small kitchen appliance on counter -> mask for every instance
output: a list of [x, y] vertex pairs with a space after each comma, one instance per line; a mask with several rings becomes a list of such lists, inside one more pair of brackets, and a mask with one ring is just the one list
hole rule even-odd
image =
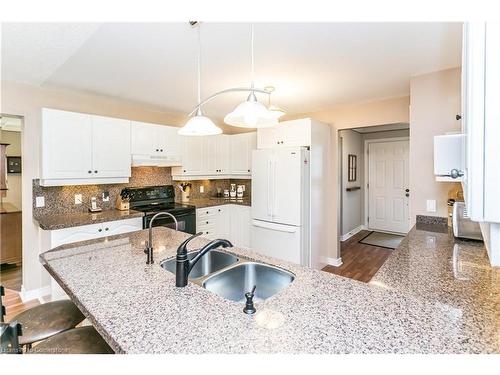
[[453, 205], [452, 221], [453, 231], [454, 236], [458, 238], [463, 238], [468, 239], [479, 240], [484, 241], [481, 233], [480, 227], [478, 223], [473, 221], [468, 217], [465, 204], [464, 202], [455, 201]]
[[91, 200], [91, 207], [89, 208], [89, 212], [95, 213], [103, 211], [102, 210], [102, 208], [98, 207], [97, 204], [97, 199], [96, 197], [92, 197]]

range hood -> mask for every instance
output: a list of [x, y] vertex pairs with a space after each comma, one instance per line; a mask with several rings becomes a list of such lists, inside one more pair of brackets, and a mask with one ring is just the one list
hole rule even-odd
[[132, 154], [132, 167], [145, 166], [167, 167], [180, 166], [182, 165], [182, 157], [178, 155], [154, 155], [136, 154]]
[[6, 151], [6, 147], [10, 144], [4, 143], [0, 143], [0, 195], [3, 195], [4, 191], [8, 190], [7, 177], [7, 168]]

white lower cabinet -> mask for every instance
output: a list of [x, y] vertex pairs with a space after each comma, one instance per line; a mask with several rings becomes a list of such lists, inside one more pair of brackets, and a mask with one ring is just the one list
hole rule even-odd
[[251, 207], [230, 204], [203, 208], [196, 209], [197, 225], [196, 232], [203, 232], [203, 236], [210, 239], [216, 239], [218, 238], [227, 239], [232, 242], [234, 246], [246, 248], [249, 248], [250, 238], [250, 229], [251, 225], [250, 220]]
[[[142, 230], [142, 217], [127, 219], [80, 226], [55, 230], [41, 230], [42, 244], [42, 253], [61, 245], [115, 235]], [[55, 280], [51, 278], [51, 296], [52, 300], [68, 298], [65, 293]]]

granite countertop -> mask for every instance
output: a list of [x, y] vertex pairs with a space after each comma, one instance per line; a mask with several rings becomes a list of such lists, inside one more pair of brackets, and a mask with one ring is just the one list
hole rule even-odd
[[193, 205], [197, 208], [203, 208], [222, 205], [229, 204], [234, 204], [238, 205], [251, 206], [251, 202], [250, 197], [245, 197], [241, 199], [233, 198], [220, 198], [213, 197], [209, 198], [193, 198], [188, 201], [190, 202], [185, 202], [185, 204]]
[[[346, 278], [296, 265], [238, 248], [226, 249], [231, 253], [284, 268], [295, 274], [295, 281], [285, 289], [265, 301], [256, 303], [257, 313], [251, 316], [242, 313], [243, 304], [226, 300], [192, 283], [184, 288], [175, 288], [175, 275], [162, 269], [159, 261], [174, 256], [177, 246], [188, 235], [162, 227], [154, 228], [155, 264], [146, 266], [143, 250], [148, 231], [141, 231], [62, 246], [40, 255], [40, 260], [116, 352], [121, 353], [485, 353], [500, 352], [499, 310], [485, 300], [498, 298], [498, 273], [487, 270], [484, 264], [484, 248], [463, 246], [461, 254], [471, 253], [468, 263], [481, 265], [468, 275], [469, 281], [456, 280], [464, 289], [472, 288], [479, 297], [458, 305], [436, 295], [436, 299], [427, 300], [424, 294], [407, 292], [411, 281], [400, 281], [401, 288], [394, 282], [393, 287], [366, 284]], [[435, 262], [442, 263], [450, 286], [454, 283], [449, 277], [451, 266], [449, 262], [450, 242], [435, 234], [413, 229], [402, 247], [381, 271], [378, 281], [389, 283], [392, 266], [395, 272], [394, 280], [412, 274], [408, 269], [419, 266], [424, 256], [431, 252], [428, 237], [436, 236]], [[440, 279], [440, 273], [432, 276], [421, 270], [425, 277], [416, 281], [421, 284]], [[191, 248], [199, 248], [209, 241], [203, 238], [192, 240]], [[411, 256], [404, 258], [405, 246], [411, 248]], [[423, 254], [417, 253], [419, 245], [424, 247]]]
[[81, 213], [60, 214], [46, 215], [40, 216], [33, 218], [37, 221], [40, 228], [46, 230], [54, 230], [85, 225], [113, 221], [122, 220], [144, 216], [143, 212], [132, 210], [121, 211], [119, 210], [113, 209], [111, 210], [106, 210], [96, 213], [87, 212]]
[[408, 296], [424, 300], [440, 308], [453, 319], [465, 325], [473, 331], [484, 335], [485, 345], [488, 340], [492, 349], [496, 347], [496, 352], [500, 352], [500, 268], [491, 268], [483, 242], [477, 241], [455, 239], [450, 228], [425, 224], [417, 224], [371, 280], [370, 285], [397, 291]]
[[18, 213], [22, 210], [18, 208], [14, 205], [10, 203], [5, 202], [1, 202], [3, 203], [0, 203], [0, 214]]

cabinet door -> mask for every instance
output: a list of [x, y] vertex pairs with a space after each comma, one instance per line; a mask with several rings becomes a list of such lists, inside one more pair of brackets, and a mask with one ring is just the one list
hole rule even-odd
[[233, 205], [229, 205], [230, 209], [230, 235], [229, 237], [234, 246], [248, 248], [250, 247], [251, 214], [251, 208], [246, 206]]
[[311, 146], [311, 119], [300, 119], [298, 120], [286, 121], [277, 126], [280, 130], [280, 134], [279, 138], [280, 146], [289, 147]]
[[94, 177], [131, 177], [131, 172], [130, 132], [130, 121], [126, 120], [97, 116], [92, 116], [92, 171]]
[[251, 175], [251, 154], [252, 150], [256, 148], [256, 132], [251, 132], [253, 133], [248, 133], [235, 135], [231, 136], [230, 145], [231, 146], [230, 153], [230, 173], [240, 175]]
[[215, 217], [215, 237], [225, 239], [230, 239], [230, 216], [229, 214], [230, 210], [228, 205], [224, 205], [222, 206], [218, 206], [214, 207], [216, 212]]
[[229, 136], [225, 135], [218, 135], [216, 143], [216, 152], [215, 156], [216, 162], [216, 166], [219, 174], [230, 174], [230, 167], [229, 163], [230, 159], [230, 151]]
[[215, 175], [219, 173], [218, 170], [217, 158], [218, 146], [218, 136], [208, 136], [204, 138], [204, 155], [203, 159], [204, 165], [204, 174], [209, 175]]
[[204, 137], [190, 136], [185, 136], [183, 140], [183, 159], [182, 175], [205, 175], [204, 148]]
[[257, 148], [261, 149], [270, 148], [276, 148], [279, 144], [279, 130], [281, 125], [280, 124], [273, 127], [267, 128], [262, 128], [257, 130]]
[[131, 153], [137, 155], [150, 155], [154, 154], [155, 150], [156, 134], [156, 127], [155, 125], [139, 122], [131, 121]]
[[169, 126], [157, 126], [157, 137], [158, 143], [155, 148], [155, 152], [158, 148], [160, 155], [165, 155], [171, 157], [181, 157], [182, 153], [182, 146], [180, 137], [177, 132], [178, 132], [178, 128]]
[[90, 115], [43, 108], [42, 113], [42, 179], [60, 179], [87, 178], [91, 177], [92, 172], [92, 124]]

